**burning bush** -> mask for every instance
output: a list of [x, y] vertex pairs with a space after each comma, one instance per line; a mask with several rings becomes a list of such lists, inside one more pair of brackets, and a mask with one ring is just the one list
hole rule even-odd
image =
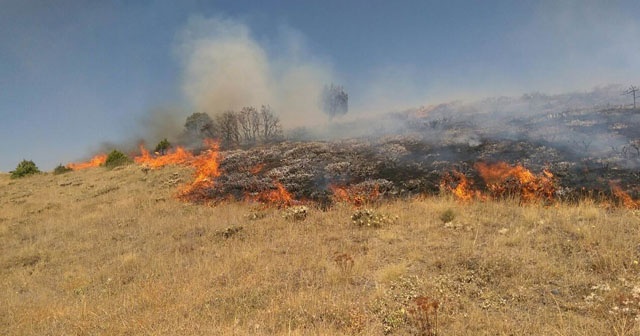
[[11, 178], [19, 178], [34, 174], [40, 173], [40, 171], [34, 162], [30, 160], [22, 160], [18, 165], [15, 170], [10, 172], [11, 174]]
[[113, 151], [109, 153], [104, 163], [105, 167], [111, 169], [113, 168], [131, 163], [132, 161], [127, 155], [117, 150], [113, 150]]

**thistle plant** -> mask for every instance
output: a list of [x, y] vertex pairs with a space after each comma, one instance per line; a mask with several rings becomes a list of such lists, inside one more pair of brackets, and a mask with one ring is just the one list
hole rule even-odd
[[288, 208], [284, 210], [283, 218], [293, 221], [302, 221], [306, 219], [309, 211], [308, 207], [304, 206], [293, 206]]
[[351, 219], [354, 224], [361, 227], [368, 227], [379, 228], [385, 225], [394, 223], [398, 218], [398, 216], [391, 216], [386, 214], [382, 214], [375, 211], [371, 209], [359, 209], [352, 214]]

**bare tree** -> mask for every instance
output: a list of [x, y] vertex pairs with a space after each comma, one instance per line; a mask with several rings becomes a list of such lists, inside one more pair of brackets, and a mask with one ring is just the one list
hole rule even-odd
[[232, 111], [228, 111], [216, 116], [216, 124], [220, 140], [223, 147], [228, 148], [232, 148], [237, 147], [240, 143], [240, 131], [239, 131], [237, 114]]
[[338, 115], [345, 115], [348, 111], [348, 95], [345, 91], [343, 87], [332, 84], [329, 86], [325, 86], [322, 93], [321, 98], [321, 106], [324, 112], [332, 118]]
[[261, 133], [263, 142], [271, 142], [280, 139], [282, 135], [282, 131], [279, 118], [272, 112], [269, 105], [262, 105], [261, 109], [259, 114], [262, 128]]
[[253, 107], [244, 107], [237, 115], [237, 120], [239, 125], [239, 129], [242, 138], [242, 142], [247, 145], [253, 145], [257, 143], [258, 138], [260, 135], [261, 118], [257, 110]]
[[625, 95], [632, 95], [633, 97], [633, 108], [636, 109], [636, 91], [637, 93], [640, 89], [637, 87], [633, 85], [632, 85], [622, 94]]

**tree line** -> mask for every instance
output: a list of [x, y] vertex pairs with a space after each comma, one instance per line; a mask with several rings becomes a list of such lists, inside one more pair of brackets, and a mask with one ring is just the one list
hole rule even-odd
[[259, 110], [252, 106], [244, 107], [239, 111], [227, 111], [213, 116], [213, 118], [205, 112], [196, 112], [189, 116], [186, 121], [184, 133], [188, 140], [193, 140], [207, 138], [218, 139], [222, 147], [227, 149], [250, 146], [274, 142], [282, 139], [283, 133], [279, 117], [275, 115], [268, 105], [263, 105]]

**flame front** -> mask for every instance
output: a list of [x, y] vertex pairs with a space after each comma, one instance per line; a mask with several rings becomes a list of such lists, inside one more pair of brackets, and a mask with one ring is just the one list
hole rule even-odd
[[332, 192], [334, 201], [338, 202], [347, 203], [351, 204], [357, 207], [361, 206], [368, 202], [373, 202], [379, 199], [381, 195], [378, 184], [374, 184], [373, 188], [359, 188], [356, 186], [347, 186], [329, 185], [329, 189]]
[[440, 184], [441, 190], [448, 191], [455, 195], [459, 200], [466, 201], [471, 201], [474, 197], [481, 200], [486, 200], [489, 196], [496, 199], [503, 198], [510, 195], [519, 197], [521, 201], [526, 202], [543, 199], [549, 201], [553, 200], [553, 196], [555, 192], [555, 185], [552, 173], [545, 169], [541, 175], [536, 175], [527, 169], [520, 165], [512, 166], [504, 162], [500, 162], [493, 164], [488, 164], [481, 162], [477, 162], [474, 166], [483, 180], [488, 191], [488, 195], [484, 195], [482, 192], [473, 189], [473, 183], [462, 173], [455, 171], [451, 174], [445, 174]]
[[205, 143], [209, 149], [194, 158], [190, 161], [190, 165], [195, 168], [194, 178], [193, 182], [184, 186], [180, 192], [180, 194], [183, 198], [194, 199], [197, 197], [206, 198], [205, 194], [208, 189], [214, 187], [214, 180], [221, 175], [219, 168], [220, 155], [219, 152], [219, 145], [215, 140], [205, 139]]
[[286, 189], [283, 184], [275, 180], [273, 181], [275, 189], [265, 191], [246, 197], [247, 199], [259, 202], [270, 204], [274, 204], [280, 207], [285, 207], [290, 206], [297, 203], [293, 197]]
[[613, 182], [609, 182], [613, 195], [618, 198], [624, 207], [631, 209], [640, 209], [640, 201], [635, 200], [628, 194], [617, 184]]
[[541, 175], [536, 175], [527, 169], [520, 165], [511, 166], [504, 162], [500, 162], [493, 164], [488, 164], [481, 162], [477, 162], [474, 166], [486, 184], [487, 188], [493, 196], [499, 198], [508, 195], [519, 195], [522, 201], [527, 202], [541, 199], [552, 200], [555, 192], [555, 186], [552, 173], [545, 169]]
[[98, 154], [88, 161], [87, 162], [75, 163], [70, 163], [65, 167], [75, 170], [79, 170], [93, 167], [97, 167], [102, 165], [106, 162], [107, 156], [107, 154]]
[[189, 162], [194, 159], [194, 155], [189, 151], [180, 146], [176, 148], [176, 150], [161, 156], [152, 156], [148, 150], [141, 143], [140, 148], [141, 155], [134, 158], [135, 163], [143, 164], [147, 165], [152, 168], [157, 168], [172, 164], [184, 164]]
[[440, 183], [440, 189], [442, 190], [451, 192], [456, 198], [462, 201], [470, 201], [476, 195], [481, 196], [479, 192], [475, 192], [472, 188], [472, 183], [467, 179], [465, 175], [457, 171], [453, 171], [453, 174], [457, 180], [457, 184], [454, 178], [449, 174], [445, 174], [445, 175]]

